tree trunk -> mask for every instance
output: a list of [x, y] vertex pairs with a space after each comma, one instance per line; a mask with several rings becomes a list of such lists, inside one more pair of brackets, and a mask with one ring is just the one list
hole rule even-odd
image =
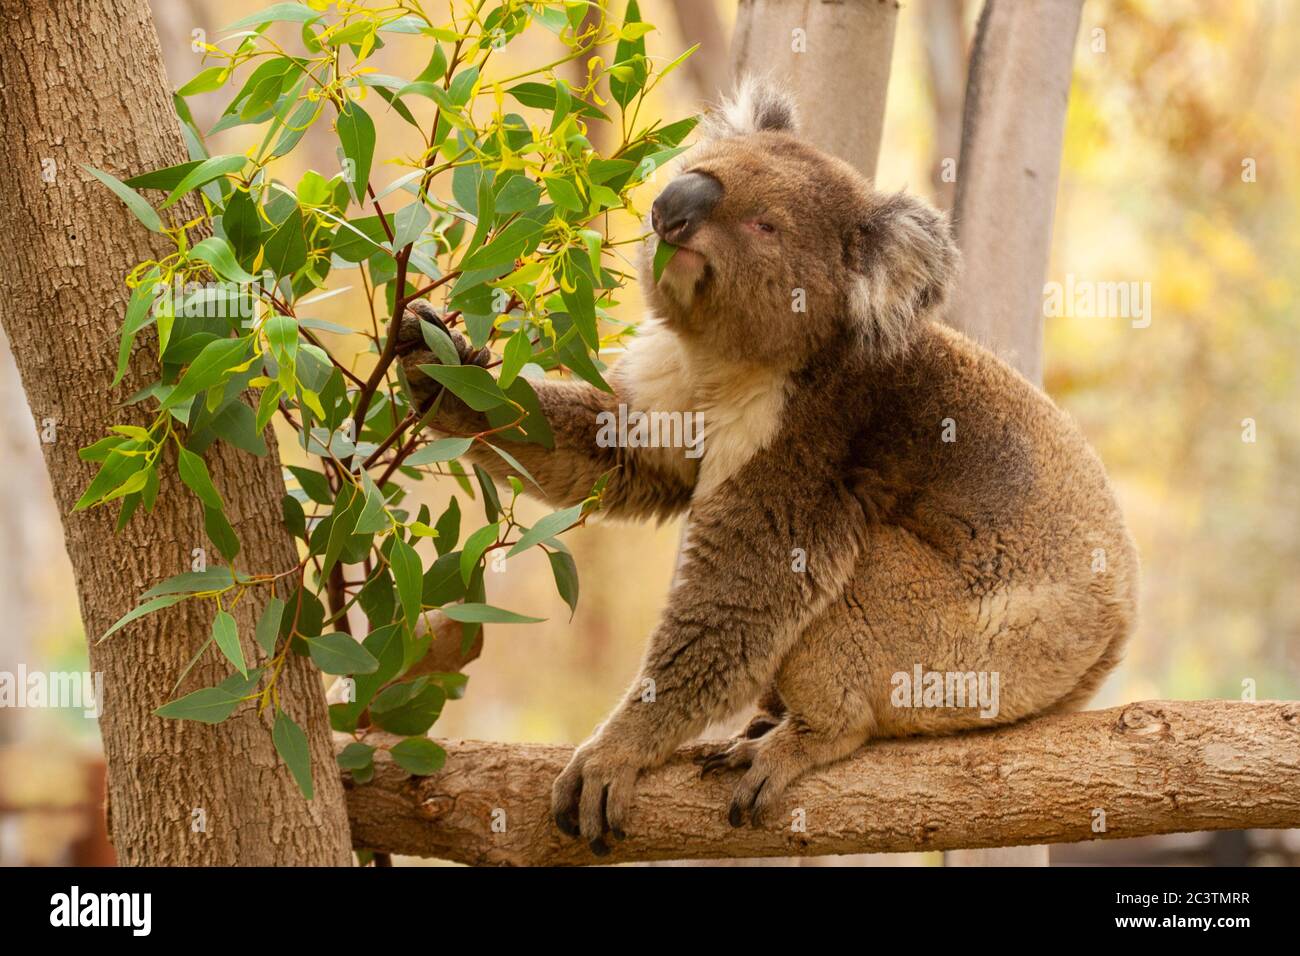
[[[154, 349], [138, 349], [122, 387], [111, 391], [118, 330], [127, 297], [122, 278], [131, 265], [166, 251], [166, 243], [140, 226], [118, 200], [79, 167], [84, 162], [123, 177], [187, 160], [163, 76], [158, 43], [145, 0], [105, 0], [78, 4], [48, 0], [0, 0], [0, 161], [16, 191], [0, 208], [0, 272], [4, 283], [3, 319], [34, 416], [56, 421], [57, 441], [42, 445], [61, 513], [88, 637], [92, 641], [135, 604], [140, 592], [165, 577], [190, 569], [192, 549], [208, 547], [198, 505], [178, 481], [165, 482], [153, 514], [139, 513], [123, 533], [114, 533], [114, 511], [71, 512], [94, 469], [76, 454], [115, 423], [146, 424], [144, 408], [119, 404], [151, 377]], [[268, 720], [248, 709], [216, 726], [159, 719], [151, 711], [169, 698], [185, 664], [207, 637], [214, 608], [187, 601], [133, 624], [90, 650], [92, 670], [103, 672], [105, 696], [100, 724], [109, 771], [110, 830], [120, 862], [128, 864], [348, 864], [351, 858], [341, 784], [335, 768], [320, 680], [306, 658], [292, 655], [280, 679], [284, 706], [308, 735], [315, 774], [315, 798], [306, 802], [273, 749]], [[285, 490], [273, 441], [269, 455], [260, 460], [220, 444], [207, 453], [208, 464], [243, 544], [240, 566], [261, 571], [290, 569], [298, 560], [292, 540], [279, 526], [279, 501]], [[267, 593], [241, 603], [236, 614], [248, 659], [260, 654], [250, 636]], [[209, 652], [180, 691], [216, 684], [229, 669]]]
[[[986, 0], [979, 22], [968, 74], [954, 218], [964, 266], [948, 310], [949, 323], [984, 344], [1038, 385], [1042, 377], [1042, 289], [1047, 269], [1075, 40], [1083, 0], [1046, 0], [1038, 4]], [[1025, 848], [948, 854], [947, 866], [1049, 865], [1047, 847]]]
[[956, 182], [955, 173], [961, 145], [963, 91], [966, 74], [966, 47], [963, 0], [933, 0], [921, 6], [922, 34], [933, 119], [933, 135], [931, 181], [935, 203], [942, 209], [951, 209], [955, 200]]
[[804, 135], [816, 145], [848, 162], [869, 179], [874, 177], [883, 129], [885, 105], [898, 9], [897, 0], [848, 0], [833, 3], [822, 0], [741, 0], [731, 50], [733, 76], [739, 78], [750, 73], [770, 75], [793, 93], [799, 103]]
[[[736, 858], [907, 851], [1077, 841], [1243, 827], [1288, 828], [1300, 825], [1300, 702], [1151, 701], [1100, 711], [1043, 717], [1002, 729], [945, 737], [874, 742], [847, 759], [797, 781], [770, 822], [760, 828], [731, 828], [725, 816], [736, 774], [700, 778], [691, 747], [640, 779], [625, 841], [613, 841], [610, 855], [597, 859], [580, 843], [561, 836], [549, 818], [550, 784], [572, 753], [568, 747], [447, 741], [447, 771], [414, 780], [378, 750], [374, 782], [348, 788], [348, 804], [356, 846], [477, 864], [564, 865], [692, 858]], [[397, 739], [376, 733], [370, 743], [392, 743]]]
[[1035, 383], [1041, 382], [1042, 301], [1049, 254], [1075, 42], [1083, 0], [1044, 0], [1034, 3], [987, 0], [980, 19], [972, 52], [965, 102], [955, 210], [957, 234], [964, 266], [947, 314], [949, 323], [997, 353]]

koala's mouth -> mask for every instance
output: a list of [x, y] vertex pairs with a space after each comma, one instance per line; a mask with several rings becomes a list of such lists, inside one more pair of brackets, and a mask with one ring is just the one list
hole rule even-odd
[[664, 278], [676, 284], [695, 284], [707, 278], [711, 271], [707, 258], [704, 253], [687, 246], [678, 246], [664, 269]]

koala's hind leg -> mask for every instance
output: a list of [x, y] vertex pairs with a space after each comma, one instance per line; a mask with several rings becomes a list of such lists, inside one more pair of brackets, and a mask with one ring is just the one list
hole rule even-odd
[[741, 826], [747, 817], [756, 826], [775, 818], [785, 791], [794, 781], [810, 771], [845, 758], [873, 737], [876, 726], [875, 714], [851, 671], [840, 666], [841, 656], [833, 652], [836, 645], [845, 638], [840, 615], [831, 613], [808, 630], [783, 664], [776, 684], [784, 714], [779, 723], [762, 737], [738, 740], [706, 764], [705, 770], [747, 768], [734, 790], [727, 818], [733, 826]]

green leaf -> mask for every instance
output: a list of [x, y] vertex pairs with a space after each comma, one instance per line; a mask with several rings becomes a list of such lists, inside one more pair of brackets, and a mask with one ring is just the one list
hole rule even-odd
[[457, 106], [464, 106], [469, 100], [472, 94], [474, 86], [478, 79], [479, 71], [478, 66], [471, 66], [456, 74], [449, 85], [448, 94], [453, 104]]
[[561, 290], [561, 296], [585, 345], [592, 351], [597, 351], [599, 347], [599, 339], [596, 320], [594, 290], [590, 279], [584, 272], [578, 272], [573, 277], [574, 288], [572, 292]]
[[435, 528], [437, 535], [434, 542], [436, 550], [440, 556], [455, 549], [459, 539], [460, 529], [460, 511], [457, 497], [452, 496], [448, 506], [436, 523]]
[[126, 372], [133, 344], [137, 333], [155, 319], [153, 308], [155, 301], [156, 271], [152, 276], [132, 291], [121, 333], [118, 361], [112, 385], [116, 386], [121, 380]]
[[198, 572], [186, 572], [167, 579], [144, 592], [140, 599], [145, 600], [158, 596], [172, 594], [189, 594], [203, 592], [216, 592], [223, 591], [233, 586], [236, 581], [230, 567], [217, 565]]
[[540, 203], [541, 187], [525, 175], [515, 175], [506, 180], [495, 200], [495, 211], [498, 215], [514, 213], [535, 208]]
[[278, 710], [272, 733], [275, 748], [289, 769], [304, 796], [309, 800], [313, 798], [313, 785], [309, 747], [306, 735], [300, 727], [282, 710]]
[[318, 668], [325, 673], [337, 675], [372, 674], [379, 666], [379, 661], [356, 640], [350, 635], [340, 632], [333, 632], [308, 640], [307, 644], [311, 658]]
[[410, 773], [417, 776], [426, 776], [436, 772], [445, 764], [446, 752], [436, 742], [424, 737], [409, 737], [390, 748], [390, 753], [395, 762]]
[[452, 551], [440, 556], [423, 576], [422, 600], [424, 604], [433, 607], [439, 607], [463, 599], [466, 594], [466, 584], [460, 579], [459, 566], [460, 552]]
[[209, 342], [190, 365], [175, 387], [161, 404], [163, 410], [172, 408], [193, 397], [200, 392], [218, 383], [228, 371], [244, 361], [249, 347], [249, 339], [227, 338]]
[[219, 509], [224, 507], [223, 500], [212, 482], [203, 458], [183, 447], [179, 447], [179, 472], [182, 480], [200, 499], [208, 507]]
[[485, 513], [489, 522], [495, 522], [502, 509], [496, 487], [489, 473], [478, 464], [474, 464], [473, 469], [483, 495], [483, 501]]
[[178, 89], [176, 91], [176, 95], [184, 97], [214, 91], [221, 86], [229, 75], [229, 69], [225, 67], [211, 67], [201, 71]]
[[413, 681], [388, 687], [377, 695], [371, 705], [371, 716], [379, 727], [390, 732], [405, 735], [423, 735], [440, 714], [446, 699], [445, 691], [426, 677], [420, 677]]
[[319, 19], [321, 14], [299, 3], [291, 2], [280, 2], [272, 5], [256, 13], [246, 16], [224, 28], [221, 32], [230, 32], [258, 27], [264, 24], [279, 21], [306, 23]]
[[213, 640], [224, 655], [243, 676], [247, 676], [247, 668], [243, 652], [238, 635], [237, 623], [232, 615], [222, 609], [216, 615], [212, 624], [211, 635]]
[[471, 408], [478, 411], [484, 411], [508, 403], [509, 400], [490, 373], [480, 367], [471, 365], [459, 366], [419, 365], [419, 370], [448, 388]]
[[465, 454], [473, 444], [473, 438], [445, 438], [433, 441], [415, 452], [404, 461], [406, 465], [415, 466], [452, 460]]
[[303, 219], [301, 211], [296, 206], [292, 213], [278, 226], [265, 243], [265, 264], [279, 277], [289, 277], [306, 263], [309, 251], [303, 230]]
[[408, 626], [413, 629], [421, 611], [422, 578], [423, 572], [419, 556], [409, 544], [394, 536], [390, 556], [390, 561], [400, 601]]
[[581, 517], [584, 505], [580, 504], [543, 517], [524, 533], [508, 553], [507, 557], [512, 556], [573, 526]]
[[327, 543], [322, 558], [322, 574], [328, 574], [340, 556], [349, 538], [353, 534], [364, 503], [364, 497], [350, 484], [344, 484], [340, 489], [338, 497], [335, 501], [332, 514], [329, 520]]
[[465, 258], [461, 263], [461, 271], [487, 270], [510, 265], [518, 258], [535, 248], [544, 231], [545, 223], [532, 219], [519, 218], [513, 221], [503, 229], [489, 242]]
[[136, 607], [120, 618], [98, 640], [103, 641], [111, 635], [133, 621], [146, 615], [173, 605], [184, 599], [185, 595], [178, 594], [158, 597]]
[[526, 330], [520, 329], [514, 333], [507, 342], [503, 352], [502, 364], [499, 371], [498, 384], [501, 389], [509, 389], [519, 372], [532, 356], [532, 346]]
[[[524, 82], [506, 90], [507, 93], [526, 106], [552, 111], [555, 109], [557, 97], [555, 86], [540, 82]], [[575, 103], [582, 115], [594, 118], [607, 119], [604, 113], [594, 106], [584, 103]]]
[[127, 454], [128, 451], [138, 451], [139, 442], [130, 441], [124, 443], [109, 454], [82, 496], [74, 506], [74, 511], [82, 510], [96, 503], [146, 467], [146, 458], [141, 454]]
[[333, 505], [335, 496], [331, 492], [327, 478], [321, 473], [308, 468], [296, 466], [288, 466], [288, 470], [292, 473], [310, 499], [320, 504]]
[[[615, 64], [627, 64], [626, 68], [613, 68], [609, 79], [610, 91], [614, 99], [621, 107], [626, 107], [641, 90], [647, 78], [648, 74], [644, 59], [646, 50], [643, 34], [630, 40], [621, 38], [615, 50]], [[642, 22], [637, 0], [628, 0], [624, 21], [625, 26]]]
[[219, 155], [205, 160], [187, 174], [172, 191], [162, 205], [162, 209], [168, 208], [174, 204], [184, 195], [190, 191], [224, 176], [238, 172], [249, 162], [245, 155]]
[[442, 608], [442, 613], [451, 620], [463, 623], [539, 623], [546, 619], [526, 616], [482, 603], [452, 604]]
[[349, 744], [338, 753], [337, 760], [340, 769], [349, 771], [364, 770], [372, 764], [374, 750], [373, 746], [359, 742], [354, 742]]
[[155, 232], [161, 232], [163, 228], [162, 220], [150, 204], [134, 190], [112, 175], [84, 164], [83, 168], [107, 186], [126, 204], [128, 208], [146, 227]]
[[423, 339], [430, 349], [437, 357], [440, 364], [452, 366], [459, 365], [460, 361], [456, 348], [449, 335], [433, 323], [420, 319], [420, 328]]
[[336, 127], [345, 156], [353, 163], [352, 176], [349, 181], [354, 198], [361, 203], [366, 194], [373, 157], [375, 142], [375, 127], [369, 115], [356, 102], [348, 102], [337, 118]]
[[571, 612], [575, 612], [579, 594], [579, 583], [576, 563], [570, 554], [560, 551], [552, 551], [547, 554], [558, 593], [569, 607]]
[[372, 628], [389, 624], [393, 620], [396, 602], [392, 577], [385, 567], [376, 571], [358, 594], [358, 603], [366, 615], [369, 624]]
[[246, 261], [253, 257], [260, 245], [263, 225], [255, 204], [248, 192], [236, 189], [227, 202], [222, 214], [222, 228], [237, 257]]
[[205, 522], [205, 530], [209, 538], [220, 553], [229, 561], [233, 561], [240, 551], [240, 544], [237, 536], [225, 515], [223, 510], [205, 506], [204, 510]]
[[417, 240], [421, 236], [431, 220], [431, 213], [421, 200], [407, 204], [394, 215], [395, 227], [393, 245], [395, 249], [401, 249]]
[[[169, 192], [192, 170], [200, 165], [203, 160], [193, 160], [187, 162], [167, 167], [126, 179], [124, 184], [136, 190], [148, 188], [164, 190]], [[212, 68], [219, 71], [224, 68]]]
[[379, 252], [391, 255], [383, 245], [386, 241], [385, 223], [392, 229], [394, 225], [394, 217], [389, 213], [382, 222], [377, 215], [350, 220], [336, 220], [341, 223], [337, 230], [330, 250], [340, 258], [349, 262], [360, 262]]
[[676, 253], [678, 248], [661, 239], [657, 243], [653, 261], [653, 276], [655, 283], [659, 281], [668, 263]]
[[267, 655], [273, 655], [279, 634], [284, 611], [286, 607], [285, 602], [278, 598], [273, 596], [269, 600], [258, 620], [255, 632], [255, 641]]
[[384, 497], [367, 472], [363, 470], [361, 474], [364, 496], [364, 505], [353, 532], [359, 534], [372, 534], [387, 530], [392, 523], [386, 511], [386, 503]]
[[238, 264], [232, 247], [226, 239], [213, 236], [200, 241], [191, 251], [191, 257], [206, 262], [217, 276], [228, 281], [243, 283], [253, 283], [255, 278]]
[[499, 523], [484, 526], [473, 533], [468, 537], [460, 556], [459, 565], [460, 574], [463, 582], [468, 585], [474, 570], [485, 551], [496, 542], [500, 532], [500, 527]]
[[241, 701], [241, 697], [222, 687], [202, 689], [165, 704], [155, 710], [154, 715], [164, 718], [195, 721], [204, 723], [215, 724], [222, 722], [230, 716]]
[[574, 185], [566, 179], [556, 176], [544, 177], [548, 194], [557, 207], [579, 213], [585, 209], [585, 205]]

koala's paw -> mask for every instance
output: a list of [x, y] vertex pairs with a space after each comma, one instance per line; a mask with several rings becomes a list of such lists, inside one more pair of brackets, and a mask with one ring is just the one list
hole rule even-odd
[[[421, 321], [426, 322], [440, 330], [450, 338], [456, 350], [461, 364], [474, 364], [484, 367], [491, 362], [491, 351], [486, 348], [475, 350], [470, 343], [461, 333], [449, 329], [427, 301], [415, 300], [406, 307], [398, 332], [397, 347], [398, 355], [404, 358], [414, 353], [423, 352], [430, 354], [421, 327]], [[440, 364], [435, 357], [432, 364]], [[420, 364], [431, 364], [426, 360]]]
[[[492, 355], [488, 348], [476, 350], [462, 334], [447, 327], [428, 303], [420, 299], [408, 304], [399, 327], [397, 342], [397, 352], [405, 375], [420, 410], [428, 408], [443, 388], [423, 372], [419, 366], [442, 364], [439, 358], [428, 348], [420, 322], [428, 323], [447, 335], [455, 348], [461, 365], [471, 364], [486, 368], [491, 363]], [[443, 405], [450, 419], [466, 416], [468, 409], [460, 407], [459, 401], [449, 394]]]
[[728, 809], [728, 820], [732, 827], [742, 827], [747, 817], [751, 826], [758, 827], [780, 815], [783, 799], [791, 784], [810, 771], [835, 762], [851, 753], [867, 739], [866, 732], [831, 733], [814, 730], [800, 721], [787, 719], [762, 737], [735, 741], [724, 757], [713, 762], [717, 768], [747, 768], [736, 785]]
[[700, 766], [700, 777], [731, 770], [745, 769], [751, 766], [758, 747], [758, 740], [741, 736], [695, 758], [695, 763]]
[[608, 856], [610, 849], [605, 839], [606, 833], [621, 841], [626, 837], [626, 822], [631, 808], [637, 777], [645, 763], [624, 748], [602, 741], [598, 736], [579, 749], [554, 783], [552, 797], [552, 814], [558, 828], [568, 836], [583, 839], [596, 856]]

